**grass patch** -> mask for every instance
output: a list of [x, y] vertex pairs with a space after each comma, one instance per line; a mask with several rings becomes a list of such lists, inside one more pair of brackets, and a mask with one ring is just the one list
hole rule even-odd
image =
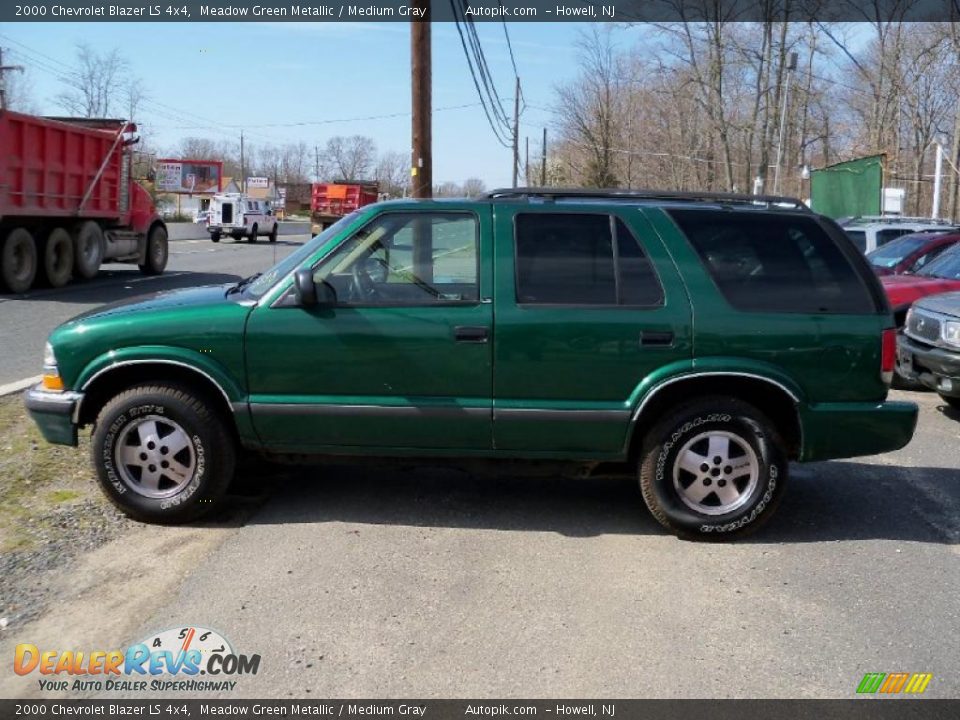
[[89, 441], [82, 436], [79, 448], [47, 444], [26, 411], [19, 395], [0, 398], [0, 551], [5, 552], [30, 546], [35, 523], [66, 503], [86, 498], [97, 493], [92, 481], [93, 471], [88, 461]]

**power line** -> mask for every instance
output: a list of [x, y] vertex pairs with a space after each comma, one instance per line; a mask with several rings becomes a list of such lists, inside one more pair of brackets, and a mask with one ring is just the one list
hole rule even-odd
[[519, 72], [518, 72], [513, 50], [512, 45], [505, 20], [502, 19], [502, 24], [508, 48], [512, 66], [514, 71], [515, 76], [519, 77]]
[[491, 115], [491, 111], [487, 104], [487, 100], [477, 77], [467, 40], [464, 35], [460, 17], [461, 10], [458, 6], [458, 0], [450, 0], [451, 8], [453, 12], [456, 27], [467, 62], [472, 79], [489, 125], [497, 141], [506, 148], [512, 148], [512, 144], [501, 136], [501, 130], [497, 127], [497, 123], [494, 119], [495, 115]]

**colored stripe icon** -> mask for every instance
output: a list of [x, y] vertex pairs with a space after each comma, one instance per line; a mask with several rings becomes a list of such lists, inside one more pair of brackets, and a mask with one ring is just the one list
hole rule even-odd
[[859, 694], [872, 694], [876, 693], [891, 694], [903, 693], [920, 694], [925, 691], [933, 676], [929, 673], [866, 673], [855, 691]]

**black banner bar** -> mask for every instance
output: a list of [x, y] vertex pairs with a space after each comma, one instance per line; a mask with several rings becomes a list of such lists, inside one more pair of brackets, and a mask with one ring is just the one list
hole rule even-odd
[[[788, 20], [800, 22], [960, 21], [960, 0], [870, 0], [797, 0], [774, 2], [767, 0], [430, 0], [430, 20], [444, 22], [466, 17], [476, 22], [496, 21], [523, 22], [628, 22], [715, 21], [731, 22]], [[333, 0], [235, 0], [167, 0], [162, 2], [137, 0], [26, 0], [22, 3], [2, 2], [0, 21], [5, 22], [272, 22], [405, 22], [424, 19], [411, 0], [372, 0], [356, 2]]]
[[0, 719], [65, 717], [76, 718], [212, 718], [221, 717], [344, 718], [351, 720], [376, 717], [442, 720], [497, 718], [531, 718], [645, 720], [953, 720], [960, 717], [960, 700], [863, 698], [848, 700], [556, 700], [274, 700], [80, 700], [0, 700]]

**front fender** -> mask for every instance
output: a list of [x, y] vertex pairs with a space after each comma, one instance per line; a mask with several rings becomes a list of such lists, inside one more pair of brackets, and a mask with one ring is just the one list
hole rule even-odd
[[245, 395], [242, 385], [215, 359], [200, 352], [186, 348], [169, 346], [134, 346], [109, 351], [95, 358], [86, 365], [78, 377], [74, 387], [82, 392], [97, 377], [113, 369], [120, 367], [139, 364], [155, 363], [176, 365], [202, 374], [217, 386], [229, 404], [243, 400]]

